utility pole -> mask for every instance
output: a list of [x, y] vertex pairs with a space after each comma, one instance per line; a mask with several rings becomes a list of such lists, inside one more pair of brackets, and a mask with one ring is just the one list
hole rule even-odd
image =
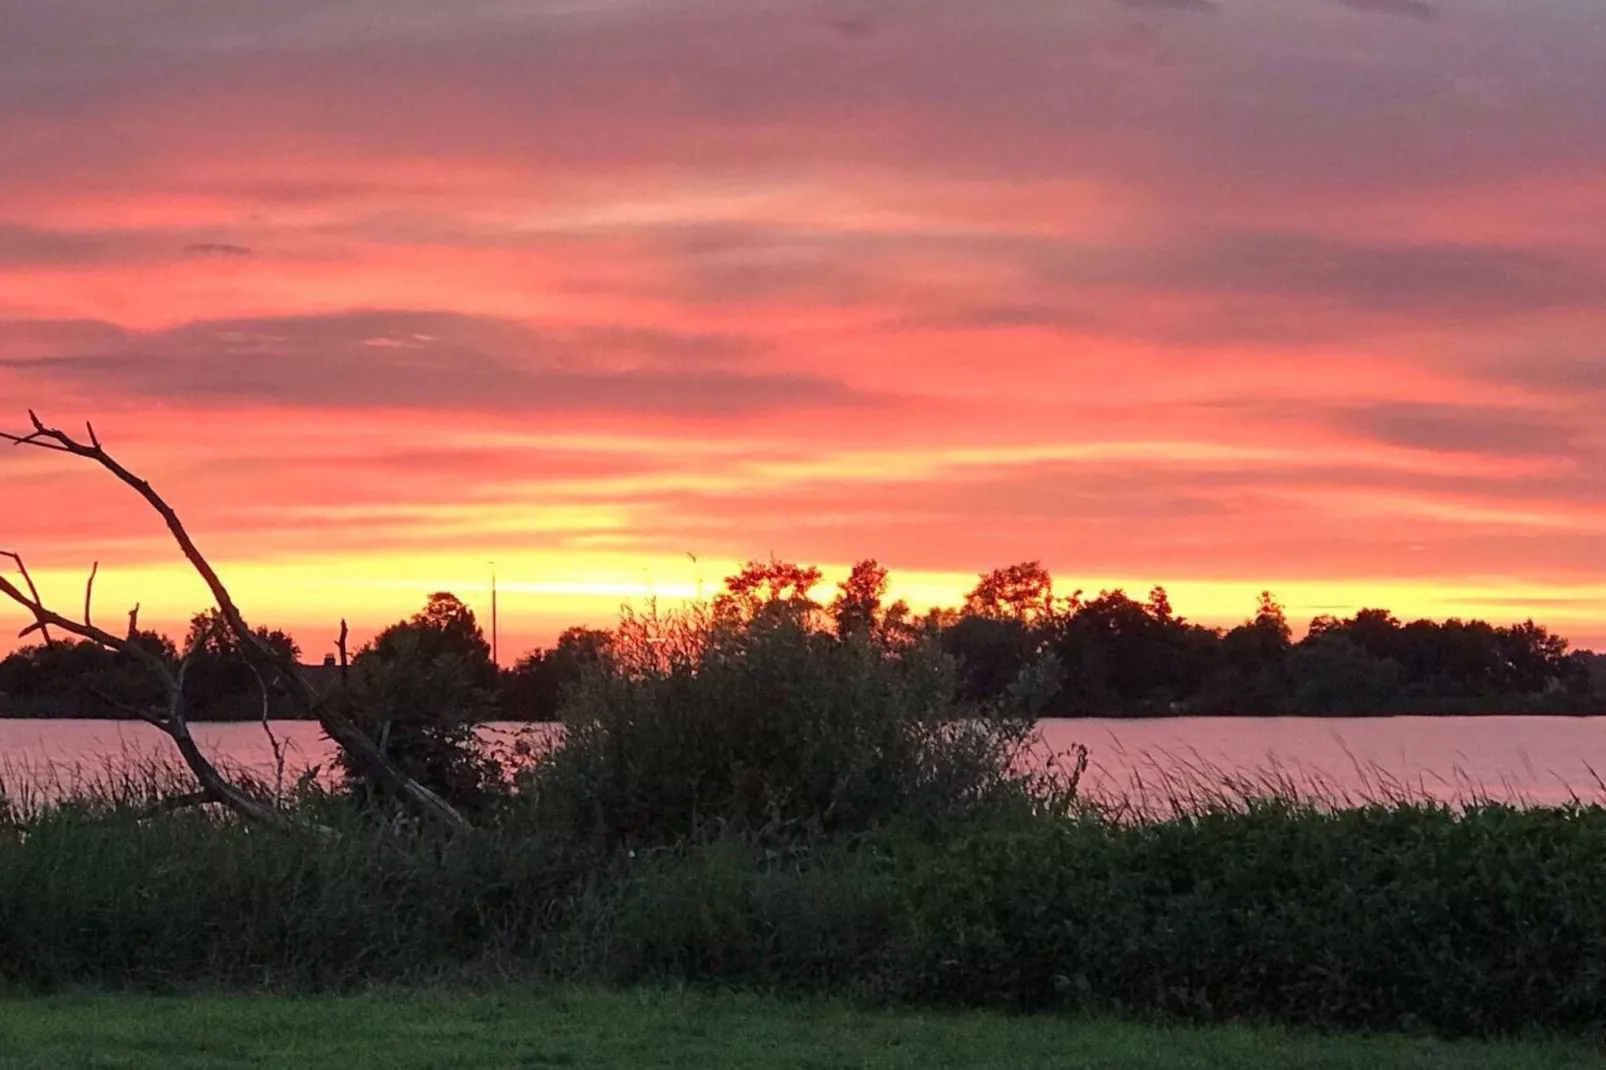
[[498, 651], [498, 617], [495, 561], [488, 562], [491, 568], [490, 586], [491, 606], [491, 640], [493, 664], [500, 666]]

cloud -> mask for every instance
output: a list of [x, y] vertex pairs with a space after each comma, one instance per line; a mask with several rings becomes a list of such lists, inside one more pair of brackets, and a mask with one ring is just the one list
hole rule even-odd
[[1289, 231], [1233, 231], [1199, 234], [1180, 230], [1161, 239], [1107, 246], [1069, 239], [1011, 238], [955, 246], [948, 256], [994, 266], [1014, 283], [910, 310], [909, 326], [974, 330], [1035, 328], [1181, 347], [1237, 345], [1288, 346], [1364, 341], [1388, 329], [1461, 331], [1470, 323], [1520, 322], [1544, 315], [1595, 311], [1606, 305], [1606, 279], [1589, 262], [1539, 247], [1471, 243], [1354, 241]]
[[1524, 389], [1562, 397], [1589, 397], [1606, 392], [1606, 359], [1565, 356], [1532, 356], [1496, 360], [1482, 373], [1497, 382], [1519, 386]]
[[0, 222], [0, 266], [66, 266], [121, 263], [146, 259], [154, 250], [146, 236], [109, 231], [73, 232]]
[[33, 358], [58, 356], [65, 353], [101, 351], [124, 345], [130, 333], [115, 324], [87, 319], [0, 319], [0, 368], [5, 362]]
[[962, 569], [1042, 556], [1071, 581], [1079, 575], [1263, 576], [1276, 569], [1308, 576], [1353, 576], [1358, 542], [1364, 542], [1369, 575], [1450, 575], [1509, 553], [1508, 566], [1588, 575], [1599, 552], [1591, 533], [1601, 519], [1576, 505], [1601, 490], [1601, 478], [1577, 474], [1537, 479], [1391, 469], [1376, 463], [1375, 451], [1353, 444], [1330, 460], [1299, 460], [1297, 450], [1281, 463], [1206, 465], [1188, 462], [1060, 461], [958, 466], [924, 476], [822, 476], [777, 487], [661, 491], [650, 488], [608, 498], [654, 518], [653, 526], [619, 533], [638, 552], [669, 553], [689, 546], [710, 554], [750, 555], [755, 544], [803, 560], [848, 560], [886, 550], [901, 568]]
[[[1599, 86], [1583, 4], [1557, 4], [1480, 23], [1493, 40], [1509, 27], [1546, 46], [1543, 66], [1500, 57], [1472, 68], [1458, 40], [1406, 40], [1374, 20], [1331, 20], [1315, 5], [1250, 32], [1200, 25], [1165, 50], [1177, 61], [1113, 83], [1104, 60], [1131, 29], [1118, 4], [919, 5], [879, 19], [876, 34], [850, 43], [821, 27], [819, 4], [790, 0], [743, 9], [696, 3], [548, 7], [476, 3], [453, 19], [356, 3], [327, 16], [298, 4], [268, 15], [231, 3], [186, 17], [187, 4], [160, 5], [138, 32], [111, 34], [90, 2], [45, 6], [12, 0], [0, 23], [18, 27], [14, 43], [0, 43], [0, 69], [28, 71], [11, 92], [0, 82], [0, 130], [16, 148], [0, 177], [88, 190], [112, 159], [123, 189], [184, 173], [186, 185], [264, 187], [337, 180], [348, 166], [373, 182], [404, 184], [422, 169], [438, 184], [595, 182], [599, 170], [643, 186], [666, 174], [725, 172], [740, 183], [769, 168], [801, 175], [821, 166], [910, 167], [926, 174], [1018, 179], [1077, 172], [1185, 206], [1219, 199], [1304, 209], [1307, 194], [1363, 203], [1378, 193], [1419, 195], [1525, 174], [1536, 157], [1589, 174], [1602, 163], [1588, 87]], [[1494, 101], [1547, 100], [1536, 122], [1514, 123], [1505, 108], [1472, 108], [1455, 88], [1476, 79]], [[200, 96], [210, 105], [198, 122], [189, 104]], [[1545, 93], [1557, 81], [1574, 83], [1577, 92]]]
[[1240, 232], [1205, 236], [1148, 252], [1115, 251], [1091, 263], [1071, 253], [1057, 267], [1060, 278], [1095, 281], [1106, 271], [1139, 285], [1241, 296], [1287, 298], [1365, 311], [1421, 316], [1501, 316], [1565, 306], [1597, 306], [1606, 296], [1606, 281], [1590, 269], [1547, 251], [1494, 245], [1440, 242], [1431, 244], [1348, 241], [1294, 232]]
[[1434, 5], [1424, 0], [1338, 0], [1345, 6], [1362, 11], [1407, 17], [1422, 20], [1433, 20], [1438, 13]]
[[94, 228], [74, 229], [41, 227], [9, 223], [0, 218], [0, 268], [24, 269], [46, 267], [88, 268], [93, 267], [115, 268], [127, 264], [153, 264], [176, 259], [176, 250], [188, 257], [241, 258], [254, 255], [253, 250], [245, 246], [215, 241], [190, 241], [188, 228]]
[[[641, 227], [613, 255], [663, 266], [655, 293], [680, 304], [749, 308], [777, 301], [817, 309], [861, 308], [910, 327], [973, 329], [1036, 327], [1170, 344], [1281, 344], [1365, 337], [1383, 326], [1449, 328], [1606, 306], [1606, 278], [1588, 254], [1517, 243], [1350, 239], [1294, 230], [1179, 227], [1118, 241], [985, 229], [925, 232], [863, 226], [840, 230], [753, 222]], [[967, 286], [953, 282], [956, 264], [974, 278]], [[576, 239], [575, 253], [585, 259], [583, 239]]]
[[[366, 311], [341, 314], [194, 323], [162, 332], [129, 334], [108, 349], [14, 359], [5, 364], [14, 371], [81, 388], [106, 388], [179, 404], [243, 403], [321, 409], [411, 408], [500, 412], [593, 412], [715, 419], [782, 410], [875, 407], [884, 400], [825, 378], [805, 374], [734, 371], [699, 366], [697, 335], [612, 328], [540, 331], [507, 320], [415, 311]], [[714, 337], [705, 343], [715, 356], [730, 352], [730, 340]]]
[[1213, 12], [1219, 10], [1219, 4], [1214, 0], [1117, 0], [1117, 2], [1128, 6], [1159, 11], [1182, 11]]
[[184, 252], [189, 255], [204, 257], [237, 258], [249, 257], [255, 255], [254, 250], [246, 246], [217, 242], [198, 242], [189, 244], [184, 247]]
[[1381, 442], [1415, 449], [1508, 457], [1570, 456], [1578, 449], [1577, 435], [1554, 416], [1541, 413], [1524, 413], [1513, 409], [1421, 403], [1380, 403], [1355, 407], [1339, 417], [1339, 424]]

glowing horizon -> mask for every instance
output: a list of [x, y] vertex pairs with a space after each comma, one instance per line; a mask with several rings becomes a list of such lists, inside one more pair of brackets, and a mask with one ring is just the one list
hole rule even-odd
[[[136, 27], [104, 16], [96, 0], [0, 3], [0, 270], [0, 429], [21, 429], [27, 407], [69, 430], [92, 418], [109, 448], [171, 499], [255, 622], [289, 629], [312, 654], [347, 616], [359, 640], [448, 588], [474, 604], [498, 561], [503, 660], [571, 624], [608, 625], [624, 600], [695, 593], [694, 553], [709, 592], [744, 560], [773, 556], [824, 567], [834, 582], [856, 558], [876, 557], [915, 606], [957, 605], [980, 571], [1039, 558], [1065, 590], [1166, 585], [1179, 612], [1208, 624], [1235, 624], [1269, 588], [1296, 621], [1381, 604], [1403, 617], [1535, 618], [1585, 646], [1606, 644], [1606, 360], [1599, 352], [1606, 321], [1606, 128], [1592, 5], [1255, 0], [886, 5], [826, 0], [417, 4], [151, 4]], [[0, 451], [0, 548], [23, 552], [53, 603], [78, 606], [89, 562], [99, 560], [98, 613], [176, 632], [206, 599], [154, 516], [106, 474], [64, 457]], [[0, 607], [1, 651], [25, 620]]]

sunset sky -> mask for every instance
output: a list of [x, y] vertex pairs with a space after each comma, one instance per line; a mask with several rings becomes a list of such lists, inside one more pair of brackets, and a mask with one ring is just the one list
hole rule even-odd
[[[1041, 558], [1069, 589], [1166, 584], [1180, 613], [1210, 623], [1236, 623], [1269, 586], [1297, 620], [1383, 603], [1403, 616], [1537, 617], [1586, 645], [1606, 644], [1606, 23], [1600, 0], [458, 0], [0, 0], [0, 429], [24, 430], [27, 408], [73, 431], [91, 418], [107, 447], [169, 497], [257, 623], [286, 627], [318, 658], [345, 615], [361, 639], [446, 587], [484, 611], [490, 560], [500, 577], [503, 661], [569, 623], [610, 623], [621, 602], [710, 591], [742, 559], [774, 555], [842, 573], [854, 558], [876, 556], [918, 606], [957, 601], [979, 570]], [[96, 559], [99, 614], [113, 623], [137, 600], [145, 623], [176, 631], [205, 598], [155, 516], [107, 474], [62, 456], [9, 448], [0, 454], [0, 548], [25, 553], [49, 600], [71, 610]], [[26, 618], [5, 606], [3, 647]]]

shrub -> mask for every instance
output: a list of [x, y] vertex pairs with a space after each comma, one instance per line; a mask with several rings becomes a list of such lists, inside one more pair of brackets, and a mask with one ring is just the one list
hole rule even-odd
[[1462, 814], [1435, 805], [1404, 803], [1330, 811], [1288, 800], [1264, 799], [1243, 807], [1129, 826], [1094, 818], [977, 826], [910, 863], [893, 976], [904, 998], [1029, 1010], [1091, 1009], [1215, 1020], [1258, 1018], [1305, 1024], [1488, 1034], [1541, 1026], [1581, 1029], [1606, 1021], [1606, 923], [1592, 905], [1606, 894], [1606, 809], [1519, 810], [1486, 804]]
[[[453, 803], [471, 806], [482, 804], [499, 779], [498, 765], [483, 752], [475, 732], [476, 725], [494, 717], [498, 672], [472, 612], [451, 594], [436, 593], [419, 613], [386, 629], [355, 657], [343, 696], [353, 719], [405, 773]], [[336, 757], [351, 787], [364, 796], [382, 792], [383, 785], [367, 781], [363, 768], [342, 751]]]
[[954, 704], [952, 665], [932, 644], [918, 644], [895, 652], [862, 637], [834, 638], [789, 619], [764, 619], [733, 629], [700, 618], [671, 618], [638, 623], [637, 643], [626, 628], [611, 657], [573, 691], [563, 711], [564, 739], [528, 773], [525, 788], [545, 819], [606, 843], [663, 844], [723, 831], [784, 838], [865, 830], [901, 816], [945, 820], [1026, 791], [1024, 779], [1011, 770], [1036, 733], [1031, 718], [981, 712]]
[[589, 901], [576, 920], [575, 931], [583, 937], [569, 957], [569, 971], [617, 985], [666, 981], [742, 986], [806, 993], [872, 990], [896, 928], [897, 897], [888, 873], [873, 856], [842, 844], [818, 844], [781, 851], [729, 837], [698, 846], [644, 855], [632, 864], [622, 880]]
[[[451, 651], [429, 656], [419, 651], [417, 637], [405, 633], [394, 641], [395, 656], [360, 655], [352, 665], [347, 696], [352, 717], [405, 773], [452, 802], [470, 805], [483, 801], [498, 772], [495, 763], [481, 750], [475, 727], [493, 714], [492, 693], [479, 680], [471, 662]], [[343, 750], [335, 756], [352, 788], [362, 794], [381, 792], [381, 784], [369, 782]]]

